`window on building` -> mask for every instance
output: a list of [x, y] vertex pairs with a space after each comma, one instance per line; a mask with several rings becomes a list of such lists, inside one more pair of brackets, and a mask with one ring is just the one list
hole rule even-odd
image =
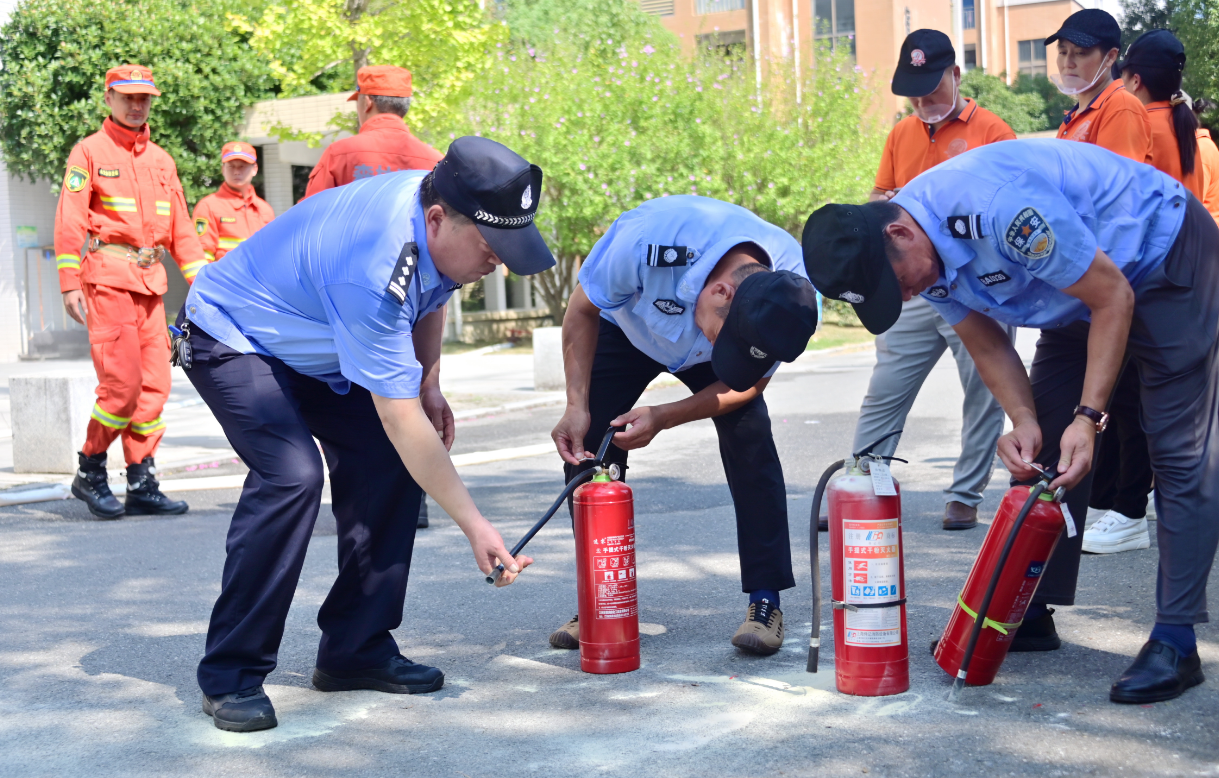
[[975, 44], [964, 44], [963, 59], [966, 72], [977, 67], [977, 52]]
[[304, 197], [308, 184], [309, 177], [313, 168], [308, 166], [291, 165], [292, 193], [292, 199], [294, 204], [298, 202]]
[[[743, 10], [745, 7], [745, 0], [696, 0], [696, 13], [702, 15], [727, 12], [737, 10]], [[669, 5], [673, 5], [672, 0], [670, 0]]]
[[1047, 49], [1042, 39], [1018, 41], [1018, 72], [1032, 76], [1037, 75], [1047, 76]]
[[846, 48], [852, 57], [855, 53], [855, 13], [854, 0], [813, 0], [813, 4], [816, 38], [828, 42], [835, 51], [841, 46]]
[[962, 5], [962, 25], [963, 29], [976, 29], [975, 3], [974, 0], [963, 0]]
[[746, 30], [737, 30], [735, 31], [724, 31], [708, 34], [701, 34], [697, 36], [697, 44], [699, 48], [732, 59], [743, 60], [747, 55]]
[[659, 16], [669, 16], [674, 14], [674, 0], [640, 0], [641, 9], [646, 13]]

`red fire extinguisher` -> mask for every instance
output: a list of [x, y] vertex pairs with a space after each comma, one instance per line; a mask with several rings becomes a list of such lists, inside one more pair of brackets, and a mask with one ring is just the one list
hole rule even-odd
[[635, 537], [632, 490], [625, 483], [613, 480], [608, 472], [601, 472], [574, 492], [574, 526], [576, 550], [581, 669], [587, 673], [607, 674], [633, 671], [640, 667], [640, 651], [635, 556]]
[[836, 685], [841, 693], [863, 696], [882, 696], [902, 693], [910, 688], [903, 556], [902, 551], [900, 487], [889, 473], [885, 458], [870, 454], [876, 445], [901, 430], [891, 433], [854, 456], [846, 473], [830, 480], [844, 461], [835, 462], [823, 475], [815, 493], [810, 526], [810, 550], [812, 565], [814, 602], [808, 671], [816, 673], [819, 653], [821, 597], [817, 523], [822, 495], [828, 499]]
[[964, 685], [986, 685], [992, 683], [1008, 651], [1066, 523], [1060, 503], [1066, 489], [1059, 488], [1053, 495], [1046, 490], [1057, 473], [1039, 469], [1041, 477], [1037, 486], [1015, 486], [1006, 493], [957, 601], [956, 607], [934, 652], [936, 662], [955, 679], [949, 698], [955, 700]]
[[[510, 551], [514, 558], [574, 492], [573, 519], [576, 543], [578, 606], [580, 633], [581, 669], [588, 673], [607, 674], [633, 671], [640, 667], [640, 655], [635, 554], [635, 539], [632, 490], [618, 479], [619, 466], [604, 461], [614, 433], [624, 431], [625, 427], [611, 427], [604, 437], [594, 460], [596, 466], [575, 476], [543, 516]], [[495, 584], [504, 570], [502, 563], [486, 576], [487, 583]]]

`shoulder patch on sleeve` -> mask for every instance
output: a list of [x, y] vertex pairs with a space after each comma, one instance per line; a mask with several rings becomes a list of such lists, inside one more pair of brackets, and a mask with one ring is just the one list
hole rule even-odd
[[1055, 240], [1052, 230], [1041, 214], [1034, 207], [1027, 207], [1022, 209], [1010, 223], [1005, 233], [1005, 242], [1021, 254], [1033, 260], [1043, 259], [1053, 251]]
[[647, 244], [647, 265], [651, 267], [666, 268], [687, 266], [694, 253], [687, 246], [665, 246], [657, 244]]
[[984, 237], [983, 228], [983, 218], [981, 214], [969, 214], [965, 215], [948, 216], [947, 221], [948, 230], [953, 239], [976, 240]]
[[416, 270], [418, 258], [418, 248], [416, 242], [408, 242], [403, 246], [386, 290], [400, 305], [404, 304], [407, 297], [410, 281]]
[[207, 232], [208, 220], [201, 217], [194, 220], [195, 231], [198, 236], [202, 236]]
[[68, 169], [65, 181], [65, 186], [71, 192], [77, 192], [82, 191], [89, 179], [89, 174], [87, 170], [76, 166], [72, 166]]

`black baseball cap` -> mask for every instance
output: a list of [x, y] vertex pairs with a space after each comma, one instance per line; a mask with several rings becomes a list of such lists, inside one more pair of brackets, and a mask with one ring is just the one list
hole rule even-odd
[[891, 84], [892, 92], [896, 95], [908, 97], [922, 97], [934, 91], [941, 82], [945, 70], [956, 64], [956, 55], [950, 39], [940, 31], [928, 29], [920, 29], [909, 34], [904, 40]]
[[875, 335], [885, 332], [898, 320], [902, 306], [902, 295], [896, 275], [885, 253], [883, 231], [876, 214], [869, 208], [857, 205], [828, 204], [814, 212], [808, 219], [802, 235], [802, 245], [805, 268], [812, 283], [825, 297], [849, 302], [867, 330]]
[[1119, 72], [1133, 66], [1182, 72], [1186, 63], [1186, 53], [1183, 45], [1175, 35], [1168, 30], [1161, 29], [1145, 32], [1127, 50], [1125, 58], [1118, 63]]
[[1048, 46], [1060, 39], [1065, 39], [1083, 48], [1089, 48], [1100, 45], [1106, 52], [1113, 48], [1120, 48], [1121, 32], [1120, 26], [1112, 15], [1102, 9], [1086, 9], [1077, 12], [1068, 17], [1057, 32], [1045, 39], [1044, 44]]
[[497, 141], [475, 136], [463, 136], [453, 141], [446, 154], [433, 170], [435, 191], [457, 211], [472, 220], [493, 251], [510, 270], [519, 275], [532, 275], [553, 267], [556, 262], [534, 223], [542, 187], [542, 170]]
[[737, 289], [724, 324], [714, 344], [712, 355], [712, 366], [716, 376], [734, 391], [744, 391], [755, 385], [778, 361], [791, 362], [805, 351], [818, 323], [816, 291], [806, 279], [790, 271], [757, 272], [747, 277]]

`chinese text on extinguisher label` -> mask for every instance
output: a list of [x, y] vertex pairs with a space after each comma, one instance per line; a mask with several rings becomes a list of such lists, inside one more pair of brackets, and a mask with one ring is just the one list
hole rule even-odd
[[[899, 589], [900, 569], [898, 531], [900, 521], [894, 519], [873, 521], [843, 521], [844, 582], [845, 602], [852, 604], [881, 603], [900, 599]], [[900, 607], [871, 608], [845, 612], [845, 644], [855, 646], [895, 646], [901, 644], [900, 623]]]
[[594, 539], [593, 557], [595, 594], [594, 599], [598, 618], [605, 619], [629, 618], [637, 615], [637, 599], [634, 545], [629, 536], [608, 536]]

